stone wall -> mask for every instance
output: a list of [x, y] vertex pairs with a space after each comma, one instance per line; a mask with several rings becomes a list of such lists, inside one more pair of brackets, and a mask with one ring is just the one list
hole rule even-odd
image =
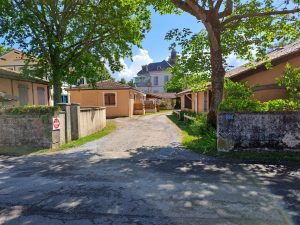
[[27, 147], [27, 146], [35, 148], [51, 148], [56, 146], [60, 141], [60, 131], [52, 131], [52, 115], [30, 115], [24, 114], [20, 115], [4, 114], [0, 114], [0, 147], [14, 147], [18, 146]]
[[63, 111], [55, 113], [55, 117], [60, 119], [60, 130], [53, 130], [53, 119], [54, 115], [47, 114], [43, 115], [33, 114], [20, 114], [20, 115], [0, 113], [0, 148], [21, 147], [36, 149], [57, 148], [61, 145], [77, 139], [94, 133], [103, 129], [106, 125], [106, 110], [104, 107], [100, 108], [80, 108], [79, 104], [65, 105], [61, 105]]
[[285, 150], [290, 151], [300, 151], [300, 112], [261, 112], [257, 113], [219, 113], [218, 118], [218, 126], [217, 130], [218, 140], [218, 151], [232, 151], [255, 150], [270, 150], [281, 151]]

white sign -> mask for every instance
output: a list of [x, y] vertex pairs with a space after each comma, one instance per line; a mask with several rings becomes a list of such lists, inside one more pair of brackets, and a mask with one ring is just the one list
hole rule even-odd
[[57, 118], [53, 118], [53, 130], [60, 130], [60, 119], [56, 117]]

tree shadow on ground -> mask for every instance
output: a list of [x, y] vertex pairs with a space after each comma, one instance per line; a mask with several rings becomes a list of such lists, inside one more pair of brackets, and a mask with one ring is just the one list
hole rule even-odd
[[3, 158], [0, 163], [1, 168], [0, 181], [0, 221], [6, 224], [109, 224], [242, 224], [286, 224], [282, 216], [285, 212], [279, 204], [283, 203], [282, 207], [286, 208], [296, 224], [300, 224], [299, 212], [300, 198], [299, 200], [300, 187], [299, 166], [241, 164], [207, 157], [171, 145], [167, 147], [144, 147], [127, 151], [126, 154], [114, 158], [108, 157], [105, 152], [94, 152], [88, 149], [81, 151], [49, 155], [29, 156], [17, 158]]

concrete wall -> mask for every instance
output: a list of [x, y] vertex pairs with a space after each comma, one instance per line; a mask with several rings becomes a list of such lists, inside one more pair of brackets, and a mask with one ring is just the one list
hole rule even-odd
[[[48, 96], [48, 86], [43, 84], [40, 84], [32, 82], [21, 81], [8, 79], [4, 78], [0, 78], [0, 92], [4, 92], [8, 94], [13, 96], [20, 97], [19, 88], [20, 85], [25, 85], [28, 89], [28, 104], [31, 105], [38, 105], [38, 97], [37, 88], [39, 87], [44, 88], [45, 92], [44, 98], [45, 102], [45, 105], [49, 105]], [[17, 101], [13, 103], [15, 104], [13, 105], [19, 106], [21, 102]]]
[[218, 151], [232, 151], [255, 150], [272, 150], [281, 151], [285, 150], [292, 151], [300, 151], [300, 112], [262, 112], [258, 113], [219, 113], [218, 118], [218, 126], [217, 130], [218, 140]]
[[100, 108], [81, 108], [80, 111], [80, 137], [82, 137], [87, 136], [103, 129], [106, 125], [106, 111], [104, 107]]
[[25, 114], [21, 115], [0, 114], [0, 147], [15, 147], [17, 146], [39, 148], [55, 148], [60, 141], [60, 131], [52, 131], [52, 115], [29, 115]]

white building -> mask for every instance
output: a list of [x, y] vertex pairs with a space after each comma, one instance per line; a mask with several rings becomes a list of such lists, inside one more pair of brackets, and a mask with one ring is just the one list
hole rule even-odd
[[173, 49], [171, 53], [171, 56], [168, 61], [164, 60], [160, 62], [152, 63], [142, 66], [142, 70], [138, 72], [137, 77], [134, 78], [135, 87], [139, 90], [144, 92], [145, 93], [165, 93], [166, 91], [164, 88], [166, 82], [170, 80], [172, 76], [172, 74], [166, 70], [170, 68], [171, 68], [174, 63], [175, 63], [177, 55], [176, 51]]

